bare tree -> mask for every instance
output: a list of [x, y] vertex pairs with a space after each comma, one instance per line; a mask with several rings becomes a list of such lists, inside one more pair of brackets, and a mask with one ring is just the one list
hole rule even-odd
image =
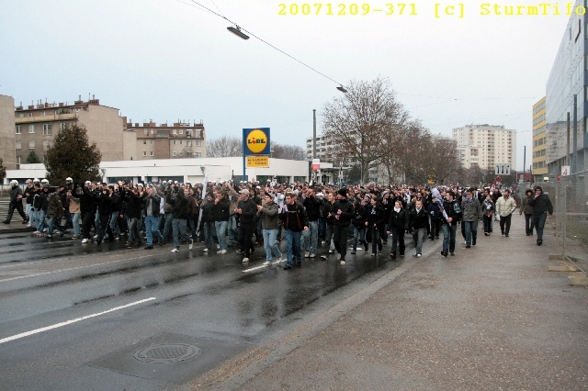
[[427, 156], [430, 165], [429, 174], [433, 176], [438, 184], [450, 184], [455, 178], [460, 166], [456, 145], [455, 143], [450, 140], [444, 139], [432, 139], [431, 145], [432, 149]]
[[332, 138], [337, 144], [337, 152], [335, 158], [351, 157], [361, 166], [362, 178], [367, 178], [369, 169], [377, 166], [383, 154], [383, 150], [386, 146], [383, 142], [387, 133], [393, 131], [402, 116], [403, 111], [402, 107], [396, 100], [388, 79], [378, 78], [372, 82], [358, 81], [352, 81], [347, 88], [348, 92], [325, 105], [322, 115], [325, 136]]
[[233, 137], [224, 135], [216, 139], [212, 139], [207, 141], [206, 152], [207, 157], [233, 157], [242, 156], [242, 140], [237, 137]]
[[272, 142], [272, 157], [274, 158], [294, 160], [306, 160], [306, 154], [303, 148], [299, 146], [291, 145], [283, 145], [278, 143]]

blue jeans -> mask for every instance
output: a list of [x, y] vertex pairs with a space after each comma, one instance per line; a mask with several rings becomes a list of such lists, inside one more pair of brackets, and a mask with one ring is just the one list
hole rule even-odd
[[266, 261], [272, 262], [272, 251], [276, 255], [278, 259], [281, 258], [282, 254], [279, 249], [278, 245], [276, 244], [276, 240], [278, 232], [278, 228], [274, 229], [263, 229], [263, 233], [264, 247], [266, 255]]
[[303, 235], [305, 236], [305, 250], [315, 255], [318, 241], [318, 221], [310, 221], [309, 224], [308, 231], [304, 231]]
[[415, 242], [415, 253], [418, 254], [422, 254], [422, 248], [423, 242], [427, 232], [427, 228], [418, 228], [414, 234], [413, 233], [413, 237]]
[[545, 224], [547, 217], [547, 213], [542, 213], [544, 214], [537, 215], [533, 215], [533, 220], [537, 234], [537, 241], [542, 241], [543, 232]]
[[58, 230], [63, 234], [66, 230], [65, 229], [61, 224], [61, 216], [59, 217], [52, 217], [49, 219], [47, 236], [48, 235], [53, 235], [54, 225], [55, 225]]
[[285, 233], [287, 244], [287, 259], [286, 266], [293, 266], [293, 259], [294, 257], [297, 261], [300, 264], [302, 259], [301, 248], [301, 232], [297, 232], [289, 230], [290, 229], [285, 229]]
[[173, 217], [171, 212], [169, 213], [165, 213], [164, 217], [163, 215], [162, 217], [164, 221], [163, 230], [163, 234], [162, 232], [163, 237], [167, 240], [172, 232], [173, 229], [172, 226]]
[[111, 213], [109, 224], [114, 236], [117, 237], [121, 235], [121, 232], [118, 223], [118, 216], [120, 215], [120, 211], [115, 211]]
[[361, 227], [353, 226], [354, 232], [354, 236], [353, 245], [352, 247], [355, 252], [357, 249], [357, 245], [358, 241], [361, 243], [365, 242], [366, 227], [364, 226]]
[[137, 243], [137, 244], [141, 242], [141, 240], [139, 232], [139, 221], [141, 220], [135, 217], [127, 217], [127, 222], [129, 233], [128, 239], [128, 243], [134, 244]]
[[220, 248], [221, 252], [223, 250], [227, 250], [226, 236], [226, 232], [228, 224], [228, 221], [216, 221], [214, 222]]
[[187, 235], [186, 228], [186, 219], [181, 219], [173, 218], [172, 224], [173, 228], [173, 239], [175, 248], [179, 250], [180, 244], [180, 239], [184, 240], [187, 242], [191, 242], [192, 239]]
[[145, 229], [147, 240], [147, 246], [153, 246], [153, 238], [154, 234], [157, 239], [158, 239], [159, 243], [163, 243], [164, 239], [159, 229], [159, 218], [156, 216], [145, 216]]
[[207, 249], [211, 250], [214, 243], [217, 243], [218, 241], [215, 228], [215, 222], [203, 222], [203, 229], [206, 246]]
[[229, 245], [237, 245], [238, 243], [238, 233], [236, 221], [236, 214], [231, 214], [228, 223], [229, 241]]
[[72, 215], [72, 223], [74, 234], [75, 235], [79, 237], [81, 237], [82, 233], [81, 234], [80, 219], [80, 213], [75, 213], [73, 214]]
[[443, 237], [443, 252], [455, 253], [456, 235], [457, 225], [444, 224], [442, 225]]
[[46, 217], [47, 212], [45, 210], [41, 209], [40, 209], [37, 215], [36, 227], [37, 231], [42, 233], [45, 227], [46, 228], [47, 228]]
[[461, 223], [465, 225], [466, 242], [466, 246], [470, 246], [472, 243], [476, 244], [477, 234], [478, 220], [474, 220], [476, 221], [464, 221]]

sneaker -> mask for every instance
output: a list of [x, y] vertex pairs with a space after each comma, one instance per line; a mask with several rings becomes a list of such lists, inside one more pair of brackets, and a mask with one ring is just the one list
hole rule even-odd
[[172, 253], [176, 253], [180, 251], [179, 250], [178, 248], [175, 248], [171, 250]]
[[193, 239], [190, 239], [190, 240], [188, 247], [190, 251], [193, 247]]
[[304, 257], [305, 258], [309, 258], [310, 253], [309, 252], [305, 252]]
[[37, 235], [41, 233], [40, 231], [35, 231], [34, 230], [33, 235]]
[[218, 251], [219, 249], [220, 251], [220, 244], [218, 244], [216, 246]]
[[120, 240], [120, 236], [118, 236], [114, 237], [115, 242], [116, 241], [119, 241]]
[[81, 243], [83, 244], [87, 244], [89, 241], [89, 239], [88, 238], [84, 238]]
[[340, 263], [340, 265], [345, 265], [346, 264], [345, 260], [341, 260]]
[[451, 256], [455, 256], [455, 253], [453, 252], [450, 253]]
[[326, 261], [328, 260], [328, 256], [326, 255], [322, 255], [320, 256], [321, 260]]
[[241, 249], [239, 249], [235, 251], [237, 252], [235, 253], [239, 254], [243, 254], [243, 253]]
[[272, 262], [270, 261], [265, 261], [263, 264], [263, 266], [271, 266], [272, 264]]
[[338, 253], [336, 259], [339, 260], [341, 259], [341, 255], [342, 254]]
[[330, 250], [328, 252], [329, 254], [333, 254], [334, 251]]
[[249, 258], [245, 257], [244, 259], [243, 257], [242, 263], [248, 263], [249, 262]]
[[291, 270], [292, 268], [293, 267], [289, 265], [285, 265], [283, 268], [283, 270]]
[[94, 239], [98, 239], [98, 235], [96, 235], [92, 238]]
[[376, 256], [376, 253], [371, 253], [372, 258], [373, 257]]
[[210, 250], [208, 248], [204, 248], [203, 251], [204, 252], [206, 253]]
[[3, 221], [3, 224], [10, 224], [10, 221]]
[[166, 241], [163, 241], [158, 243], [160, 247], [165, 245], [166, 243]]
[[216, 252], [218, 253], [216, 254], [226, 254], [227, 252], [227, 250], [220, 250]]
[[46, 235], [47, 240], [48, 239], [52, 239], [52, 235], [48, 235], [50, 234]]
[[423, 255], [419, 253], [415, 255], [417, 256], [415, 257], [419, 258]]
[[506, 237], [509, 237], [509, 234], [507, 233], [506, 232], [504, 236]]
[[391, 259], [395, 259], [396, 257], [395, 253], [391, 252], [393, 253], [390, 253], [390, 257]]
[[147, 245], [149, 246], [144, 247], [144, 249], [149, 250], [153, 249], [153, 246], [151, 245]]
[[354, 251], [353, 249], [350, 253], [351, 255], [355, 255], [356, 253], [355, 249]]
[[316, 256], [316, 254], [314, 253], [310, 253], [309, 256], [309, 258], [315, 258]]
[[447, 257], [448, 256], [448, 252], [444, 251], [441, 251], [441, 255], [444, 255], [442, 256]]

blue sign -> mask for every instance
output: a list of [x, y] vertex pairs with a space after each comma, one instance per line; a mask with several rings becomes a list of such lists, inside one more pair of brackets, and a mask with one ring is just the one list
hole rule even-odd
[[270, 142], [270, 128], [248, 128], [243, 130], [243, 156], [258, 155], [270, 155], [271, 151]]

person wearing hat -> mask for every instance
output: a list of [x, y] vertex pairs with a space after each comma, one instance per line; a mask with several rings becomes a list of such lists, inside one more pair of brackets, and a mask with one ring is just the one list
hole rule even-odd
[[526, 236], [532, 236], [533, 234], [534, 225], [532, 217], [533, 213], [533, 208], [528, 203], [529, 198], [533, 196], [533, 190], [527, 189], [525, 193], [525, 197], [522, 197], [519, 215], [525, 213], [525, 228]]
[[8, 213], [6, 219], [2, 222], [9, 225], [13, 215], [14, 210], [15, 208], [23, 219], [23, 224], [27, 224], [29, 220], [25, 213], [24, 213], [22, 201], [23, 195], [22, 191], [18, 184], [17, 180], [13, 180], [9, 182], [11, 186], [10, 196], [10, 200]]
[[246, 189], [239, 190], [239, 199], [235, 213], [239, 218], [239, 233], [238, 237], [240, 248], [237, 252], [244, 255], [242, 262], [246, 264], [249, 260], [251, 254], [254, 250], [252, 239], [254, 233], [256, 222], [257, 205], [255, 203], [250, 197], [250, 192]]
[[351, 222], [354, 215], [354, 207], [352, 203], [348, 201], [346, 188], [340, 188], [337, 193], [337, 199], [333, 205], [331, 212], [334, 217], [333, 230], [334, 242], [336, 250], [338, 253], [337, 258], [340, 262], [341, 265], [345, 265], [345, 258], [347, 250], [347, 243]]
[[533, 220], [537, 233], [537, 245], [542, 245], [542, 239], [544, 227], [548, 214], [551, 216], [553, 213], [553, 207], [551, 202], [548, 196], [544, 194], [540, 186], [535, 186], [535, 195], [528, 198], [527, 204], [533, 208]]

